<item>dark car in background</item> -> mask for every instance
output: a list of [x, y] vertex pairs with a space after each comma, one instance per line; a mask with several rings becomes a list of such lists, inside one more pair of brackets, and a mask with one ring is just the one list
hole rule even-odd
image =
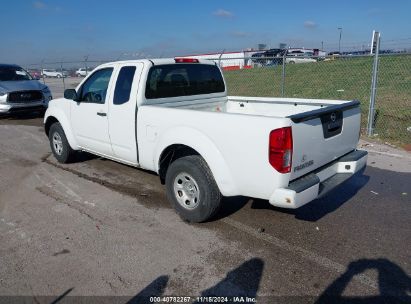
[[283, 60], [283, 56], [286, 52], [286, 50], [284, 49], [270, 49], [265, 51], [253, 54], [251, 59], [253, 63], [265, 66], [280, 65], [282, 64]]
[[329, 51], [328, 56], [341, 56], [342, 54], [341, 53], [337, 51], [332, 51], [334, 52], [330, 52]]
[[286, 51], [285, 49], [270, 49], [264, 52], [265, 57], [276, 57], [283, 56]]
[[0, 114], [6, 114], [23, 111], [37, 111], [46, 109], [49, 101], [53, 98], [48, 87], [32, 77], [28, 72], [18, 65], [10, 64], [0, 64]]
[[264, 53], [262, 52], [258, 52], [260, 53], [254, 53], [251, 57], [251, 61], [256, 64], [261, 64], [266, 61], [265, 60], [263, 57], [264, 57]]

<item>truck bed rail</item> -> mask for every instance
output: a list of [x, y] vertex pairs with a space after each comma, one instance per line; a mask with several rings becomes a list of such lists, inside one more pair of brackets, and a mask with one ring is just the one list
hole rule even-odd
[[287, 118], [290, 118], [294, 123], [298, 123], [316, 118], [318, 118], [323, 115], [330, 114], [337, 111], [342, 111], [357, 107], [361, 104], [358, 100], [354, 100], [349, 102], [337, 105], [333, 105], [329, 106], [323, 108], [310, 111], [287, 116]]

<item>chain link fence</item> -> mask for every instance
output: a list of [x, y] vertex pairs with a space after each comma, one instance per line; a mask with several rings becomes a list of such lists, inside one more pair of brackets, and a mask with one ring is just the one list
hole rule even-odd
[[[366, 136], [367, 132], [374, 56], [370, 55], [364, 56], [294, 57], [269, 57], [218, 58], [212, 59], [222, 68], [226, 81], [229, 95], [265, 97], [277, 97], [355, 100], [361, 101], [362, 119], [362, 134]], [[375, 104], [375, 115], [372, 123], [373, 137], [395, 144], [411, 144], [411, 54], [385, 54], [379, 56], [379, 65]], [[34, 64], [24, 67], [33, 73], [37, 72], [39, 78], [50, 87], [54, 98], [62, 97], [65, 88], [74, 88], [80, 83], [84, 76], [77, 73], [80, 68], [91, 69], [105, 62], [115, 60], [105, 60], [93, 61], [85, 60], [73, 62], [57, 62]], [[41, 74], [45, 70], [51, 70], [63, 73], [60, 78]]]
[[[299, 57], [286, 57], [264, 58], [264, 59], [249, 57], [238, 59], [236, 66], [231, 58], [231, 62], [217, 61], [223, 70], [227, 85], [229, 95], [256, 96], [260, 97], [277, 96], [293, 98], [333, 99], [348, 100], [357, 100], [361, 101], [362, 119], [362, 134], [366, 136], [368, 123], [368, 114], [370, 102], [374, 55], [361, 56]], [[373, 127], [373, 137], [396, 144], [411, 144], [411, 54], [379, 55], [379, 63], [374, 119], [371, 123]]]
[[115, 59], [109, 60], [92, 60], [76, 61], [44, 62], [25, 65], [24, 68], [35, 78], [49, 86], [54, 98], [59, 98], [63, 96], [65, 89], [74, 88], [81, 82], [83, 78], [99, 65], [108, 62], [116, 61]]
[[406, 55], [380, 55], [379, 60], [379, 64], [376, 101], [375, 124], [374, 134], [388, 141], [398, 142], [407, 144], [411, 144], [411, 54]]

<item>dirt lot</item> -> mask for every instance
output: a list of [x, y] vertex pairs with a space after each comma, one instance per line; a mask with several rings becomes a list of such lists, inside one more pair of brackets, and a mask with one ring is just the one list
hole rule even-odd
[[325, 198], [313, 202], [297, 210], [285, 210], [272, 207], [268, 202], [239, 197], [225, 199], [223, 209], [213, 221], [195, 225], [182, 222], [170, 207], [164, 195], [164, 189], [156, 175], [86, 154], [80, 155], [77, 163], [66, 165], [59, 165], [50, 154], [50, 149], [42, 128], [41, 118], [27, 117], [0, 118], [0, 296], [31, 296], [34, 303], [49, 303], [56, 300], [79, 299], [72, 296], [125, 296], [118, 298], [86, 298], [100, 303], [105, 299], [119, 302], [150, 303], [148, 296], [246, 296], [257, 299], [258, 303], [334, 303], [326, 296], [333, 296], [358, 303], [378, 303], [383, 300], [395, 303], [410, 303], [411, 277], [411, 190], [411, 154], [386, 147], [362, 143], [363, 147], [370, 151], [369, 165], [364, 174], [351, 179]]
[[[74, 88], [84, 79], [81, 77], [69, 77], [64, 79], [60, 78], [46, 78], [44, 79], [44, 83], [49, 86], [50, 89], [54, 98], [58, 98], [63, 97], [65, 89]], [[43, 79], [39, 81], [43, 82]]]

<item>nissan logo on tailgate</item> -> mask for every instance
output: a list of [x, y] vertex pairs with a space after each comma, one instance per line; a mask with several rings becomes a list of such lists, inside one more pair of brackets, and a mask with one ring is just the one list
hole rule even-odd
[[334, 111], [330, 116], [331, 121], [334, 122], [336, 121], [336, 114]]

